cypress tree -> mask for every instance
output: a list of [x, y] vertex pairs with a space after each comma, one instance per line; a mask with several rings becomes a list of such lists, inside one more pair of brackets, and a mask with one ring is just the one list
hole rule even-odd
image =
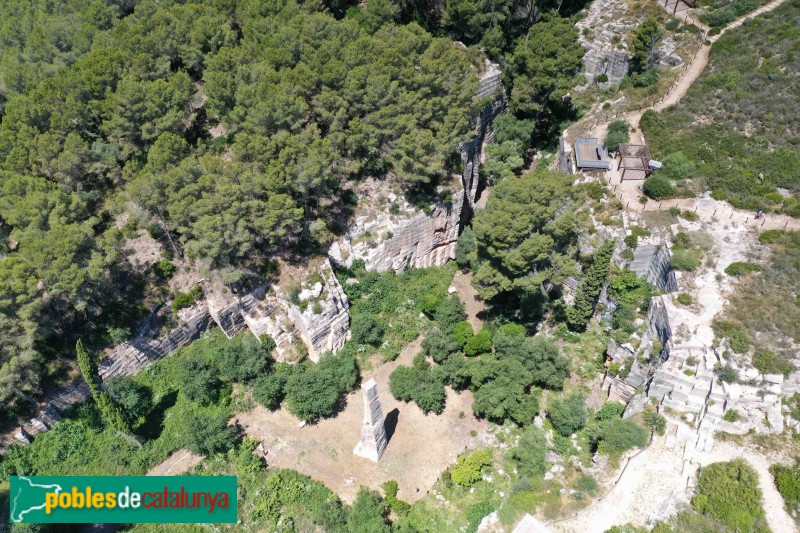
[[113, 399], [107, 392], [102, 389], [97, 365], [85, 349], [80, 340], [78, 340], [76, 346], [77, 358], [80, 369], [88, 385], [93, 398], [103, 418], [107, 424], [116, 430], [128, 434], [133, 433], [128, 417], [125, 412]]
[[567, 309], [567, 323], [572, 330], [584, 330], [594, 312], [595, 304], [608, 275], [610, 264], [610, 260], [614, 250], [614, 243], [609, 241], [602, 246], [593, 257], [592, 262], [587, 270], [585, 278], [576, 295], [574, 305]]

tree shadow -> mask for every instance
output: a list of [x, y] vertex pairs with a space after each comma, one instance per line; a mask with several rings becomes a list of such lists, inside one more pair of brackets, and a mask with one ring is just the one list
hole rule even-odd
[[177, 400], [178, 391], [172, 391], [161, 398], [159, 401], [148, 414], [145, 420], [137, 429], [136, 433], [147, 440], [152, 440], [159, 437], [164, 428], [164, 422], [167, 410], [174, 406]]
[[385, 433], [386, 431], [387, 443], [391, 441], [392, 437], [395, 433], [398, 422], [399, 416], [399, 408], [395, 408], [386, 414], [384, 423]]

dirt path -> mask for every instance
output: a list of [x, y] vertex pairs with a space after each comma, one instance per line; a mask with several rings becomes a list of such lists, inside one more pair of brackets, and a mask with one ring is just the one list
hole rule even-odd
[[184, 449], [180, 449], [172, 454], [160, 464], [153, 467], [147, 473], [148, 476], [157, 476], [178, 475], [188, 471], [202, 461], [203, 457], [199, 455], [194, 454], [188, 450]]
[[772, 463], [768, 461], [757, 451], [735, 446], [726, 442], [718, 442], [711, 451], [697, 456], [702, 466], [717, 462], [730, 461], [736, 459], [742, 459], [755, 469], [759, 477], [759, 486], [763, 495], [763, 505], [768, 523], [772, 531], [777, 533], [797, 531], [797, 526], [795, 522], [785, 509], [783, 499], [776, 487], [769, 468]]
[[550, 530], [567, 533], [601, 533], [615, 525], [630, 523], [643, 526], [649, 517], [659, 513], [664, 505], [674, 493], [680, 493], [685, 489], [686, 479], [682, 472], [683, 466], [682, 447], [673, 443], [667, 444], [665, 437], [656, 437], [651, 445], [630, 460], [616, 485], [599, 500], [579, 512], [573, 518], [549, 524]]
[[475, 332], [479, 331], [483, 325], [483, 321], [479, 316], [485, 309], [485, 302], [480, 297], [472, 286], [472, 273], [465, 273], [459, 270], [455, 276], [451, 285], [456, 289], [459, 296], [464, 303], [468, 321], [472, 324]]

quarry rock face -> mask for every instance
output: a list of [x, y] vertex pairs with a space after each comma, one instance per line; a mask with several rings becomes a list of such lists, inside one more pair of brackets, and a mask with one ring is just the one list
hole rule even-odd
[[[597, 83], [600, 88], [606, 89], [619, 84], [629, 71], [629, 52], [627, 46], [628, 35], [638, 26], [641, 21], [627, 15], [628, 3], [620, 0], [596, 0], [585, 10], [586, 16], [576, 23], [579, 33], [579, 40], [586, 50], [583, 60], [586, 83], [575, 89], [584, 90], [596, 82], [596, 78], [604, 73], [607, 77], [606, 81]], [[667, 68], [681, 65], [684, 61], [675, 54], [676, 46], [668, 37], [660, 43], [657, 51], [659, 64]]]
[[[222, 306], [209, 304], [211, 316], [229, 338], [246, 327], [258, 338], [267, 335], [274, 340], [279, 361], [293, 362], [301, 359], [305, 350], [312, 361], [317, 362], [324, 351], [337, 352], [345, 343], [349, 330], [349, 302], [331, 267], [330, 261], [326, 258], [316, 271], [315, 281], [301, 285], [295, 299], [279, 287], [261, 287], [249, 293], [240, 299]], [[301, 341], [306, 347], [298, 352], [295, 340]]]
[[403, 200], [401, 212], [394, 214], [382, 212], [372, 216], [357, 216], [344, 237], [332, 245], [328, 255], [335, 263], [350, 266], [356, 260], [363, 260], [367, 270], [380, 272], [392, 270], [398, 273], [409, 267], [420, 268], [442, 265], [455, 257], [455, 246], [461, 229], [472, 213], [479, 183], [478, 169], [482, 159], [484, 143], [491, 138], [491, 126], [494, 118], [505, 110], [506, 98], [502, 87], [501, 74], [497, 66], [489, 62], [479, 82], [476, 98], [494, 98], [481, 111], [473, 138], [460, 146], [463, 169], [460, 181], [448, 200], [436, 202], [427, 213], [414, 208]]

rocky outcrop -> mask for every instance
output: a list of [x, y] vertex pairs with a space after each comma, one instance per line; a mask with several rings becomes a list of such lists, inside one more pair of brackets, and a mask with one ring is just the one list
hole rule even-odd
[[[297, 296], [292, 296], [284, 289], [277, 286], [261, 287], [233, 302], [211, 307], [210, 315], [229, 337], [246, 327], [258, 338], [267, 335], [275, 341], [278, 361], [295, 362], [307, 354], [312, 361], [317, 362], [324, 351], [337, 352], [345, 343], [349, 330], [349, 302], [331, 267], [330, 261], [326, 259], [311, 275], [312, 282], [305, 281], [297, 289]], [[295, 345], [298, 339], [304, 344], [304, 348]]]
[[448, 200], [435, 202], [427, 213], [413, 207], [393, 194], [388, 195], [391, 202], [402, 205], [396, 214], [381, 212], [371, 216], [357, 216], [345, 236], [330, 247], [329, 256], [335, 263], [350, 266], [356, 260], [363, 260], [368, 271], [401, 271], [409, 267], [420, 268], [442, 265], [455, 257], [455, 246], [461, 229], [471, 216], [479, 184], [478, 170], [482, 157], [484, 144], [491, 138], [491, 125], [495, 117], [506, 109], [506, 100], [501, 81], [501, 75], [496, 65], [488, 64], [479, 82], [476, 98], [492, 100], [481, 111], [477, 121], [475, 136], [469, 141], [461, 144], [460, 149], [463, 165], [462, 174]]
[[[603, 89], [618, 85], [629, 70], [629, 52], [627, 46], [629, 36], [640, 23], [644, 15], [639, 13], [629, 13], [629, 4], [621, 0], [596, 0], [584, 11], [585, 16], [576, 23], [579, 33], [579, 40], [586, 50], [583, 60], [586, 84], [575, 88], [582, 91], [594, 83]], [[659, 64], [666, 67], [673, 67], [682, 64], [683, 60], [675, 54], [676, 44], [669, 38], [665, 38], [659, 45], [658, 54]], [[597, 78], [602, 75], [606, 75], [605, 81], [598, 81]]]
[[677, 292], [679, 289], [674, 270], [671, 265], [669, 251], [666, 245], [646, 244], [637, 247], [634, 254], [634, 258], [629, 267], [629, 269], [658, 289], [665, 292]]

